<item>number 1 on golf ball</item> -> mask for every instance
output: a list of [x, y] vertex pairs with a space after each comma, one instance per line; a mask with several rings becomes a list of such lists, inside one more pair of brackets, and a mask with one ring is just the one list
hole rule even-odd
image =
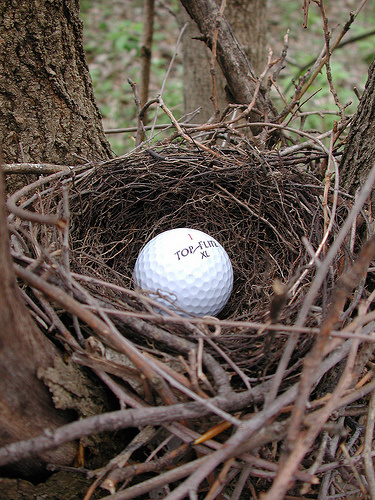
[[[214, 238], [199, 230], [187, 228], [178, 228], [161, 233], [148, 242], [139, 254], [135, 265], [133, 277], [136, 286], [150, 293], [151, 297], [182, 315], [190, 315], [203, 316], [208, 315], [215, 316], [221, 311], [229, 299], [233, 285], [233, 269], [229, 258], [225, 250]], [[166, 296], [170, 300], [165, 300], [159, 295]]]

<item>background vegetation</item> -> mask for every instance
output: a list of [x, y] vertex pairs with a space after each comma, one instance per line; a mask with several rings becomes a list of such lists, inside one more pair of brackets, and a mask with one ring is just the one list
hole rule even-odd
[[[128, 77], [137, 82], [140, 74], [140, 62], [139, 57], [142, 29], [142, 3], [135, 1], [121, 1], [83, 0], [81, 4], [81, 15], [84, 25], [84, 38], [87, 57], [93, 80], [96, 98], [102, 114], [106, 130], [131, 127], [136, 125], [136, 113], [132, 90], [127, 82]], [[279, 78], [280, 89], [288, 100], [294, 91], [293, 83], [315, 60], [324, 45], [321, 14], [316, 5], [311, 4], [307, 29], [303, 28], [302, 2], [298, 0], [268, 0], [269, 45], [276, 57], [283, 48], [285, 34], [289, 31], [289, 49], [285, 67]], [[358, 103], [353, 87], [362, 92], [367, 76], [368, 67], [374, 55], [375, 23], [375, 2], [367, 2], [343, 41], [343, 46], [336, 51], [331, 60], [333, 82], [343, 105], [350, 103], [348, 113], [354, 112]], [[150, 96], [157, 95], [174, 52], [179, 32], [176, 13], [180, 3], [176, 0], [165, 0], [156, 3], [155, 16], [155, 29], [152, 60]], [[177, 54], [164, 94], [165, 102], [178, 118], [183, 115], [182, 79], [183, 75], [182, 59]], [[313, 96], [304, 107], [304, 111], [337, 110], [326, 81], [325, 69], [305, 97]], [[359, 3], [352, 0], [337, 0], [324, 2], [333, 39], [348, 19], [350, 11], [358, 8]], [[107, 135], [116, 154], [123, 154], [131, 149], [133, 144], [131, 133]], [[332, 127], [333, 115], [323, 117], [317, 114], [308, 117], [307, 128], [322, 131]], [[281, 98], [274, 91], [273, 96], [276, 105], [282, 110]], [[164, 117], [160, 116], [159, 124]]]

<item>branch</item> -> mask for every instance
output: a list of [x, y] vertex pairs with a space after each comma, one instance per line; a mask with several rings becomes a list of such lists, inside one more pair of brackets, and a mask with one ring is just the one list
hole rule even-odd
[[302, 423], [314, 383], [314, 377], [330, 349], [330, 332], [336, 323], [350, 293], [359, 284], [360, 280], [366, 273], [369, 266], [375, 255], [375, 235], [365, 245], [356, 261], [340, 278], [332, 294], [332, 303], [323, 322], [315, 343], [312, 349], [306, 358], [300, 379], [298, 394], [291, 416], [287, 437], [286, 450], [289, 454], [285, 461], [268, 493], [264, 496], [264, 500], [281, 500], [289, 488], [292, 476], [303, 458], [321, 430], [324, 424], [333, 412], [343, 393], [352, 383], [355, 377], [354, 367], [359, 341], [354, 339], [343, 374], [330, 399], [324, 407], [308, 417], [311, 423], [308, 431], [302, 431]]
[[375, 474], [373, 460], [371, 456], [375, 422], [375, 392], [373, 392], [370, 400], [365, 435], [364, 442], [363, 457], [365, 469], [365, 473], [369, 489], [371, 500], [375, 500]]
[[[323, 67], [326, 63], [329, 57], [326, 51], [326, 47], [325, 45], [312, 69], [306, 73], [305, 77], [300, 79], [300, 83], [296, 89], [291, 102], [280, 114], [277, 118], [277, 121], [280, 122], [298, 105], [302, 97], [310, 87], [320, 73]], [[351, 12], [348, 20], [332, 45], [329, 53], [332, 54], [335, 49], [339, 47], [342, 39], [349, 30], [352, 24], [365, 4], [367, 0], [362, 0], [361, 4], [355, 12]], [[308, 8], [311, 0], [304, 0], [305, 22], [307, 22]]]
[[13, 163], [3, 165], [3, 172], [8, 175], [23, 174], [40, 174], [47, 175], [64, 171], [71, 172], [75, 167], [71, 166], [51, 164], [45, 163]]
[[31, 286], [41, 291], [46, 297], [63, 306], [65, 310], [78, 317], [93, 329], [100, 339], [105, 343], [115, 347], [121, 352], [125, 354], [140, 371], [153, 385], [157, 384], [159, 393], [162, 395], [165, 401], [169, 400], [169, 391], [163, 380], [159, 378], [150, 361], [142, 355], [136, 347], [123, 336], [118, 331], [111, 323], [108, 324], [90, 311], [86, 309], [77, 301], [61, 289], [56, 286], [52, 285], [36, 275], [18, 265], [14, 265], [14, 269], [17, 276], [21, 278]]
[[154, 0], [148, 0], [144, 2], [143, 25], [142, 42], [140, 54], [141, 64], [140, 94], [141, 107], [147, 102], [148, 98], [149, 85], [150, 75], [151, 57], [154, 22]]
[[91, 417], [62, 426], [55, 431], [45, 430], [44, 434], [32, 439], [18, 442], [7, 445], [0, 449], [0, 467], [10, 463], [16, 462], [37, 454], [48, 449], [53, 449], [65, 443], [93, 434], [100, 432], [121, 430], [119, 429], [142, 427], [148, 425], [160, 425], [182, 419], [200, 417], [205, 415], [209, 412], [205, 408], [201, 408], [194, 403], [188, 403], [172, 406], [166, 406], [137, 409], [121, 410]]
[[222, 0], [220, 8], [215, 24], [215, 28], [213, 37], [212, 50], [212, 56], [210, 62], [210, 69], [212, 80], [212, 85], [213, 93], [212, 98], [214, 106], [215, 118], [218, 119], [220, 112], [218, 107], [217, 96], [216, 75], [215, 68], [216, 60], [217, 44], [217, 40], [220, 24], [226, 5], [226, 0]]
[[49, 176], [39, 179], [33, 183], [25, 186], [21, 189], [17, 191], [11, 196], [9, 198], [7, 202], [7, 207], [10, 212], [24, 220], [28, 220], [34, 222], [53, 225], [62, 230], [65, 229], [66, 221], [58, 217], [51, 215], [45, 215], [38, 213], [25, 210], [18, 206], [17, 205], [18, 201], [34, 190], [66, 175], [73, 175], [84, 170], [87, 170], [92, 165], [86, 164], [87, 165], [78, 166], [73, 169], [67, 167]]

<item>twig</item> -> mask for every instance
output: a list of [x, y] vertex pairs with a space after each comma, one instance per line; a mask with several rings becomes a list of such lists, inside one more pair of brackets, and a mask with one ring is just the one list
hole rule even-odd
[[[109, 135], [112, 134], [129, 133], [137, 131], [137, 127], [123, 127], [125, 128], [105, 129], [104, 132]], [[180, 125], [186, 128], [196, 128], [200, 126], [199, 124], [192, 123], [180, 121], [188, 118], [186, 116], [179, 121]], [[154, 130], [167, 130], [171, 128], [171, 124], [159, 124], [154, 126]], [[152, 126], [148, 125], [143, 128], [146, 130], [151, 130]], [[199, 113], [199, 108], [197, 111], [190, 113], [194, 116]]]
[[[14, 193], [7, 201], [7, 206], [9, 211], [22, 219], [44, 224], [50, 224], [55, 226], [62, 230], [65, 229], [66, 221], [58, 217], [50, 215], [45, 215], [34, 212], [27, 211], [17, 206], [17, 202], [22, 198], [34, 190], [55, 180], [63, 177], [67, 175], [72, 175], [72, 169], [68, 168], [64, 169], [47, 177], [41, 178], [31, 184], [27, 185]], [[74, 169], [74, 173], [85, 171], [93, 165], [89, 165], [79, 166]]]
[[146, 102], [141, 104], [140, 96], [139, 96], [137, 84], [132, 80], [128, 77], [128, 82], [131, 87], [133, 91], [134, 96], [134, 100], [136, 105], [138, 120], [136, 139], [135, 144], [137, 148], [143, 140], [145, 134], [144, 125], [144, 121], [146, 116], [146, 112], [148, 108], [154, 101]]
[[162, 474], [160, 474], [153, 478], [131, 487], [123, 491], [121, 491], [113, 495], [105, 497], [101, 500], [129, 500], [145, 494], [166, 484], [177, 481], [187, 476], [202, 465], [206, 461], [207, 457], [203, 457], [178, 467], [176, 467], [169, 471]]
[[[298, 104], [302, 97], [310, 87], [316, 78], [320, 73], [327, 60], [328, 56], [326, 51], [326, 47], [325, 45], [317, 60], [311, 72], [308, 72], [305, 77], [301, 80], [300, 85], [296, 88], [295, 93], [290, 103], [280, 114], [277, 119], [279, 122], [285, 118]], [[348, 31], [366, 2], [368, 0], [362, 0], [361, 4], [355, 12], [350, 12], [350, 17], [337, 37], [331, 47], [331, 54], [339, 46], [342, 39]], [[304, 0], [306, 6], [306, 2], [310, 3], [310, 0]], [[307, 18], [305, 20], [307, 23]]]
[[364, 440], [364, 448], [362, 453], [364, 464], [366, 478], [368, 486], [368, 492], [370, 496], [371, 500], [375, 500], [375, 474], [373, 460], [371, 456], [373, 441], [374, 432], [375, 416], [375, 391], [372, 392], [368, 408], [368, 412], [365, 435]]
[[[319, 490], [318, 500], [325, 500], [328, 496], [328, 489], [332, 480], [332, 471], [327, 471], [327, 473], [323, 476]], [[327, 456], [333, 461], [339, 444], [340, 438], [340, 434], [338, 433], [329, 441], [327, 452]], [[344, 425], [345, 417], [340, 417], [338, 420], [338, 425], [341, 429]]]
[[[112, 324], [108, 324], [89, 311], [83, 308], [81, 304], [59, 288], [46, 282], [42, 279], [30, 272], [17, 265], [14, 265], [16, 275], [21, 278], [33, 287], [39, 290], [46, 296], [64, 307], [66, 311], [70, 312], [78, 317], [87, 324], [90, 325], [102, 341], [116, 347], [121, 352], [125, 353], [134, 364], [153, 384], [159, 381], [155, 371], [151, 366], [151, 362], [142, 355], [134, 345], [118, 332], [118, 331]], [[168, 400], [169, 398], [168, 391], [165, 393], [166, 388], [159, 386], [158, 388], [161, 394]]]
[[86, 436], [100, 432], [118, 430], [133, 427], [142, 427], [146, 425], [161, 425], [186, 418], [191, 418], [206, 415], [208, 411], [195, 404], [187, 403], [171, 406], [121, 410], [91, 417], [68, 424], [59, 428], [54, 432], [46, 430], [44, 434], [36, 438], [7, 445], [0, 449], [0, 464], [3, 465], [21, 460], [45, 450], [57, 447], [61, 444]]
[[333, 85], [330, 63], [331, 54], [330, 45], [330, 34], [328, 28], [328, 20], [325, 12], [324, 5], [322, 0], [314, 0], [320, 9], [323, 21], [323, 28], [326, 50], [326, 56], [325, 60], [326, 72], [327, 80], [329, 85], [330, 91], [339, 110], [341, 118], [344, 122], [345, 118], [345, 113], [344, 108], [341, 104], [337, 93]]
[[244, 489], [252, 469], [252, 466], [245, 466], [242, 470], [239, 478], [237, 482], [234, 490], [231, 496], [231, 500], [240, 500], [242, 497], [242, 493]]
[[259, 77], [256, 81], [254, 92], [252, 99], [246, 109], [239, 114], [235, 119], [230, 122], [232, 124], [237, 122], [244, 118], [246, 118], [250, 116], [259, 97], [260, 92], [262, 83], [267, 73], [272, 66], [276, 64], [280, 59], [272, 61], [272, 50], [269, 50], [267, 63], [265, 68]]
[[71, 166], [61, 165], [42, 163], [14, 163], [12, 164], [4, 164], [3, 169], [4, 173], [8, 175], [23, 174], [40, 174], [47, 175], [64, 171], [71, 172], [75, 167]]
[[152, 48], [154, 21], [154, 0], [148, 0], [144, 2], [143, 23], [142, 42], [140, 51], [141, 67], [140, 94], [140, 102], [142, 107], [147, 102], [148, 98], [150, 74]]
[[235, 460], [234, 456], [225, 462], [218, 476], [211, 487], [209, 493], [205, 496], [204, 500], [213, 500], [220, 491], [222, 491], [223, 485], [224, 482]]
[[[62, 264], [67, 275], [70, 277], [70, 262], [69, 247], [70, 225], [70, 218], [69, 199], [68, 195], [69, 193], [68, 188], [65, 184], [62, 188], [63, 214], [63, 218], [66, 222], [66, 225], [63, 231], [63, 238], [61, 250], [62, 250]], [[77, 316], [73, 314], [73, 325], [79, 342], [82, 347], [84, 343], [84, 340], [79, 324]], [[72, 296], [72, 291], [67, 292]]]
[[[167, 71], [163, 80], [159, 95], [158, 97], [162, 98], [166, 83], [169, 76], [169, 74], [173, 66], [177, 53], [183, 34], [188, 24], [189, 23], [185, 23], [185, 24], [181, 29], [178, 37], [173, 55], [168, 67]], [[158, 112], [158, 107], [156, 110], [154, 119], [152, 124], [151, 133], [151, 137], [153, 136], [154, 126], [155, 128], [157, 120]]]
[[160, 472], [164, 468], [170, 468], [175, 467], [179, 459], [189, 451], [190, 445], [185, 443], [184, 443], [177, 448], [167, 452], [163, 456], [152, 461], [146, 461], [142, 463], [129, 465], [123, 468], [117, 468], [112, 472], [108, 476], [103, 483], [102, 487], [106, 487], [113, 494], [115, 493], [114, 486], [120, 482], [138, 475], [151, 472], [154, 473]]
[[352, 470], [353, 474], [357, 481], [359, 486], [362, 493], [362, 495], [366, 496], [367, 495], [367, 491], [365, 486], [364, 485], [359, 473], [353, 462], [352, 458], [349, 453], [348, 449], [346, 448], [345, 443], [341, 443], [340, 448], [344, 455], [351, 470]]
[[213, 404], [207, 399], [203, 398], [182, 384], [175, 378], [171, 377], [168, 373], [155, 363], [153, 367], [156, 372], [163, 376], [164, 379], [168, 381], [171, 386], [179, 389], [183, 393], [187, 395], [192, 399], [208, 409], [208, 410], [224, 419], [226, 421], [231, 423], [236, 426], [240, 426], [240, 421], [236, 418], [225, 412]]
[[337, 404], [335, 408], [335, 410], [345, 407], [356, 401], [357, 401], [365, 396], [375, 390], [375, 382], [374, 380], [359, 389], [352, 392], [346, 396], [343, 396]]
[[[47, 431], [42, 435], [36, 438], [11, 444], [0, 449], [0, 466], [23, 459], [48, 449], [57, 447], [61, 444], [95, 433], [132, 427], [141, 427], [147, 425], [161, 425], [183, 419], [201, 417], [209, 413], [207, 407], [196, 403], [181, 403], [165, 407], [161, 406], [117, 411], [91, 417], [68, 424], [59, 428], [55, 431]], [[259, 388], [237, 394], [233, 392], [230, 398], [226, 395], [225, 397], [214, 397], [210, 401], [215, 407], [230, 411], [245, 407], [251, 401], [257, 400], [257, 392], [261, 392]], [[283, 406], [291, 402], [296, 393], [296, 386], [281, 396], [267, 412], [266, 417], [278, 413]], [[265, 417], [262, 412], [255, 415], [251, 425], [251, 432], [263, 424]], [[246, 422], [246, 427], [250, 428], [250, 424]]]
[[214, 156], [219, 156], [221, 155], [207, 146], [193, 139], [186, 133], [182, 129], [180, 125], [164, 102], [160, 95], [158, 101], [160, 107], [167, 115], [175, 127], [180, 137], [181, 137], [191, 144], [196, 146], [210, 153]]
[[221, 3], [220, 8], [217, 14], [214, 31], [212, 39], [212, 43], [210, 65], [210, 71], [212, 79], [212, 99], [214, 107], [214, 112], [216, 120], [218, 119], [220, 112], [219, 107], [218, 109], [217, 95], [216, 72], [215, 67], [216, 61], [217, 39], [221, 21], [223, 16], [226, 5], [226, 0], [222, 0]]
[[311, 0], [304, 0], [303, 6], [304, 16], [304, 20], [303, 27], [306, 28], [307, 28], [308, 16], [309, 7], [310, 3]]

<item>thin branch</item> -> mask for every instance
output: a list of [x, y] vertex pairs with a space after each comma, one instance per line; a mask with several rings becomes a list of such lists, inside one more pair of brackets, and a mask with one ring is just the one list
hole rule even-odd
[[[301, 79], [300, 85], [296, 88], [295, 93], [290, 103], [280, 114], [277, 119], [279, 122], [285, 118], [298, 104], [303, 96], [307, 91], [320, 73], [328, 58], [329, 57], [326, 51], [326, 47], [325, 45], [312, 69], [312, 71], [307, 73], [304, 78]], [[355, 12], [350, 12], [349, 19], [345, 24], [343, 28], [335, 40], [331, 47], [331, 55], [337, 47], [338, 48], [342, 39], [348, 31], [366, 2], [368, 0], [362, 0], [361, 4]], [[304, 0], [305, 4], [309, 4], [311, 0]], [[305, 20], [307, 23], [307, 18]]]
[[[185, 23], [185, 24], [181, 29], [178, 37], [173, 55], [168, 67], [167, 71], [164, 77], [161, 87], [160, 92], [158, 97], [162, 98], [166, 83], [174, 63], [183, 34], [188, 24], [189, 23]], [[151, 130], [151, 138], [153, 135], [154, 128], [156, 125], [158, 114], [158, 109], [157, 107]]]
[[92, 167], [91, 163], [90, 165], [79, 166], [74, 168], [74, 171], [68, 167], [49, 176], [41, 178], [31, 184], [25, 186], [13, 194], [7, 201], [7, 207], [10, 212], [24, 220], [45, 224], [50, 224], [55, 226], [62, 230], [65, 229], [66, 221], [58, 217], [51, 215], [45, 215], [34, 212], [24, 210], [17, 205], [17, 202], [32, 191], [57, 179], [80, 172]]
[[138, 87], [136, 83], [128, 77], [128, 82], [131, 87], [133, 91], [134, 97], [134, 101], [136, 106], [138, 119], [137, 131], [135, 144], [137, 148], [144, 139], [145, 131], [144, 126], [144, 122], [146, 115], [147, 110], [149, 105], [156, 101], [144, 102], [146, 103], [141, 103], [140, 97], [138, 91]]
[[222, 0], [219, 11], [218, 10], [212, 41], [211, 55], [210, 64], [210, 69], [212, 80], [212, 99], [214, 107], [215, 118], [217, 119], [219, 117], [220, 111], [218, 107], [217, 96], [216, 73], [215, 67], [216, 61], [217, 42], [218, 34], [220, 28], [220, 24], [223, 16], [226, 5], [226, 0]]
[[363, 458], [366, 478], [368, 486], [369, 493], [371, 500], [375, 500], [375, 474], [373, 460], [371, 453], [373, 445], [374, 432], [375, 418], [375, 390], [371, 395], [371, 396], [368, 408], [368, 413], [364, 441]]
[[[61, 289], [48, 283], [29, 271], [24, 269], [18, 265], [14, 265], [14, 269], [17, 276], [21, 278], [31, 286], [39, 290], [46, 296], [65, 308], [65, 310], [75, 315], [91, 327], [103, 342], [115, 347], [121, 352], [125, 353], [137, 368], [149, 379], [151, 383], [155, 384], [159, 378], [151, 365], [151, 361], [144, 357], [133, 344], [124, 337], [118, 331], [112, 324], [108, 324], [91, 312], [86, 309], [77, 301]], [[162, 395], [165, 389], [159, 386], [158, 389]], [[164, 397], [168, 400], [170, 395], [164, 394]]]
[[145, 494], [162, 486], [179, 480], [187, 476], [197, 469], [202, 466], [207, 459], [207, 457], [203, 457], [189, 462], [188, 463], [164, 473], [158, 475], [139, 484], [133, 486], [123, 491], [121, 491], [113, 495], [105, 497], [101, 500], [129, 500]]
[[10, 164], [4, 164], [3, 169], [4, 173], [8, 175], [25, 174], [49, 175], [55, 173], [63, 171], [67, 171], [68, 172], [72, 171], [76, 167], [72, 166], [60, 165], [44, 163], [14, 163]]
[[147, 0], [144, 2], [143, 23], [142, 41], [140, 54], [141, 64], [140, 94], [140, 102], [142, 107], [147, 102], [148, 98], [150, 75], [152, 48], [154, 21], [154, 0]]

